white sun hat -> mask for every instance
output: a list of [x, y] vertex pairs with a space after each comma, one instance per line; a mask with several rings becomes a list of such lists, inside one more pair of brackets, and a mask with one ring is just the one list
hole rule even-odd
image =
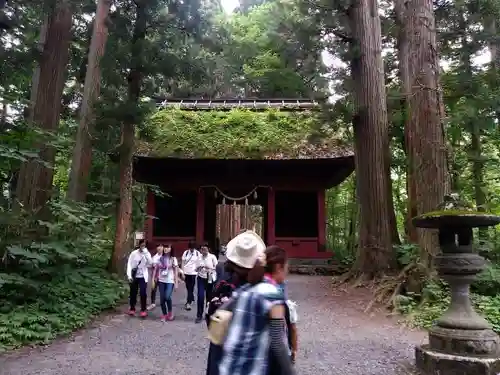
[[228, 243], [226, 249], [226, 259], [243, 268], [249, 269], [253, 267], [258, 257], [265, 251], [266, 247], [265, 243], [259, 235], [253, 231], [248, 230], [239, 234]]

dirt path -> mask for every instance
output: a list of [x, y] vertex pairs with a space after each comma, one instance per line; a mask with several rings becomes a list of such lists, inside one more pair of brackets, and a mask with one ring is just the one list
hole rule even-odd
[[[188, 312], [181, 309], [185, 294], [184, 290], [179, 290], [173, 298], [177, 314], [175, 322], [161, 323], [157, 318], [160, 312], [158, 308], [146, 321], [117, 314], [106, 318], [96, 327], [79, 333], [71, 339], [55, 343], [43, 349], [24, 350], [0, 357], [0, 375], [38, 374], [43, 375], [110, 375], [114, 374], [133, 375], [204, 375], [208, 343], [204, 324], [194, 324], [194, 311]], [[361, 374], [380, 375], [404, 374], [403, 365], [413, 359], [413, 347], [425, 339], [423, 332], [413, 332], [396, 325], [394, 321], [379, 314], [369, 315], [362, 313], [366, 302], [366, 293], [357, 290], [349, 294], [331, 289], [330, 277], [292, 276], [289, 285], [291, 298], [299, 303], [299, 341], [300, 349], [297, 366], [299, 375], [357, 375]]]

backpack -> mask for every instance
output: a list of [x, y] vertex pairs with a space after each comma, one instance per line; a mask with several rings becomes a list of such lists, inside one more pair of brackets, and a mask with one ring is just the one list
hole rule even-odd
[[216, 284], [214, 289], [212, 293], [212, 297], [208, 304], [208, 306], [205, 317], [207, 324], [209, 328], [212, 315], [226, 302], [231, 298], [236, 287], [235, 285], [225, 280], [222, 280]]
[[211, 300], [208, 305], [207, 311], [205, 315], [208, 331], [208, 339], [215, 345], [222, 345], [227, 335], [232, 318], [232, 310], [234, 306], [234, 302], [233, 293], [236, 288], [235, 285], [230, 283], [225, 280], [223, 280], [217, 283]]

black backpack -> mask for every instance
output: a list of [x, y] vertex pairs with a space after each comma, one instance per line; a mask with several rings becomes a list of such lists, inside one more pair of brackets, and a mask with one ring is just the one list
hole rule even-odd
[[236, 287], [235, 285], [225, 280], [222, 280], [216, 284], [212, 293], [212, 297], [208, 304], [207, 312], [205, 316], [208, 328], [210, 323], [210, 319], [214, 312], [222, 306], [227, 300], [231, 298]]

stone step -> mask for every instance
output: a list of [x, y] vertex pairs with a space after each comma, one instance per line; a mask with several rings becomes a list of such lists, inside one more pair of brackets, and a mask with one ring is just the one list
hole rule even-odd
[[338, 275], [344, 273], [346, 270], [342, 267], [332, 264], [315, 265], [293, 264], [290, 263], [289, 267], [289, 271], [291, 274], [314, 275]]

